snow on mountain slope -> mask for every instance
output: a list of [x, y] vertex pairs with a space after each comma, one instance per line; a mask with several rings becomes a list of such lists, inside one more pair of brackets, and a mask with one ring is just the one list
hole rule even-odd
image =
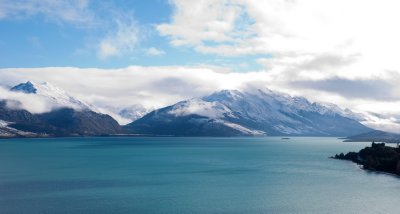
[[14, 137], [18, 136], [33, 137], [38, 136], [37, 134], [30, 132], [22, 131], [8, 126], [12, 124], [12, 123], [7, 121], [1, 120], [0, 121], [0, 137]]
[[154, 109], [147, 109], [142, 106], [142, 105], [141, 105], [138, 104], [127, 107], [126, 107], [118, 111], [118, 115], [132, 122], [143, 117], [145, 115], [153, 110]]
[[9, 123], [9, 122], [1, 120], [0, 121], [0, 127], [7, 127]]
[[173, 109], [168, 113], [175, 115], [176, 116], [184, 116], [194, 114], [207, 117], [209, 118], [216, 119], [225, 117], [227, 115], [233, 115], [229, 108], [228, 108], [224, 105], [218, 102], [208, 102], [198, 98], [193, 99], [181, 102], [175, 105], [174, 105]]
[[247, 128], [238, 124], [227, 122], [223, 120], [217, 120], [216, 122], [220, 123], [226, 126], [236, 130], [245, 135], [256, 136], [262, 136], [267, 134], [263, 131], [252, 129]]
[[39, 83], [28, 81], [28, 82], [19, 84], [11, 88], [10, 91], [28, 94], [33, 96], [37, 96], [38, 100], [43, 100], [47, 110], [46, 112], [58, 109], [64, 107], [71, 108], [78, 111], [85, 110], [89, 110], [97, 113], [110, 115], [112, 117], [120, 124], [124, 125], [129, 123], [142, 117], [150, 111], [149, 109], [146, 109], [139, 105], [135, 105], [127, 107], [122, 109], [113, 107], [100, 107], [89, 104], [74, 97], [65, 91], [47, 82]]
[[51, 84], [46, 82], [42, 83], [38, 83], [29, 81], [28, 82], [20, 84], [11, 88], [10, 90], [16, 92], [20, 92], [30, 94], [34, 94], [41, 97], [46, 99], [49, 103], [51, 105], [56, 108], [63, 107], [67, 107], [79, 110], [89, 109], [90, 110], [96, 111], [96, 108], [81, 101], [68, 94], [67, 92]]
[[[346, 136], [347, 134], [358, 133], [371, 130], [349, 116], [353, 113], [348, 110], [343, 110], [332, 104], [326, 104], [312, 103], [302, 97], [293, 97], [286, 94], [274, 92], [268, 89], [244, 90], [223, 90], [201, 98], [196, 98], [180, 102], [174, 105], [161, 109], [157, 110], [134, 122], [127, 126], [139, 131], [151, 134], [156, 134], [161, 131], [164, 134], [171, 134], [178, 135], [181, 133], [168, 133], [166, 126], [171, 127], [175, 127], [182, 131], [182, 135], [186, 135], [200, 133], [204, 135], [203, 127], [224, 127], [224, 135], [231, 134], [237, 134], [237, 131], [243, 135], [303, 135], [326, 136]], [[164, 123], [164, 127], [159, 125]]]
[[45, 106], [48, 106], [48, 111], [50, 111], [64, 107], [71, 108], [78, 111], [85, 110], [90, 110], [97, 113], [110, 115], [112, 117], [120, 124], [124, 125], [136, 120], [142, 117], [146, 114], [152, 110], [146, 109], [140, 105], [135, 105], [123, 108], [123, 109], [107, 106], [109, 107], [100, 107], [89, 104], [74, 97], [65, 91], [47, 82], [39, 83], [28, 81], [28, 82], [19, 84], [11, 88], [10, 91], [18, 92], [28, 94], [35, 96], [38, 96], [39, 100], [44, 100]]
[[[224, 90], [202, 98], [203, 100], [216, 102], [220, 102], [225, 105], [230, 109], [245, 115], [253, 119], [270, 119], [270, 115], [265, 115], [267, 113], [276, 113], [275, 117], [281, 119], [288, 119], [286, 115], [280, 115], [281, 113], [286, 114], [297, 114], [302, 111], [318, 113], [322, 115], [333, 115], [337, 114], [343, 116], [347, 116], [355, 114], [349, 110], [344, 110], [334, 104], [328, 103], [312, 103], [303, 97], [293, 97], [287, 94], [272, 91], [268, 89], [258, 89], [256, 90], [245, 91], [231, 90]], [[259, 114], [264, 112], [264, 116]]]

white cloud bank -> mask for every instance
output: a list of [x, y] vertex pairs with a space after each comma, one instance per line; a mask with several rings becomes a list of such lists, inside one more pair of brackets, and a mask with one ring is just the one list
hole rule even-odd
[[27, 94], [14, 92], [10, 92], [8, 88], [0, 87], [0, 100], [7, 100], [7, 104], [6, 102], [7, 107], [12, 108], [19, 109], [23, 109], [27, 110], [32, 113], [41, 113], [51, 111], [53, 107], [45, 98], [37, 96], [33, 94]]
[[[175, 10], [170, 22], [157, 25], [157, 29], [161, 35], [167, 36], [173, 46], [189, 46], [199, 52], [226, 56], [251, 55], [259, 58], [258, 62], [280, 79], [289, 77], [293, 80], [326, 79], [335, 77], [351, 79], [373, 78], [377, 76], [386, 75], [388, 71], [400, 72], [400, 63], [397, 52], [400, 48], [400, 30], [397, 26], [400, 15], [397, 10], [400, 6], [400, 2], [391, 0], [374, 1], [356, 0], [329, 0], [325, 1], [317, 0], [266, 0], [262, 1], [252, 0], [205, 0], [194, 3], [187, 0], [171, 0]], [[262, 57], [265, 53], [270, 57]]]

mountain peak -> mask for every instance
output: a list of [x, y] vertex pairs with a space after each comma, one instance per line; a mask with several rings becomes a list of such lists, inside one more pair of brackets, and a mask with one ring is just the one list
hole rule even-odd
[[210, 101], [217, 101], [229, 99], [230, 100], [234, 100], [238, 98], [239, 97], [241, 97], [242, 93], [238, 90], [230, 90], [224, 89], [226, 90], [223, 90], [215, 92], [208, 96], [202, 98], [205, 100]]
[[141, 105], [140, 104], [136, 104], [124, 108], [119, 111], [118, 114], [118, 115], [131, 121], [131, 122], [136, 120], [142, 117], [154, 109], [147, 109]]
[[75, 109], [90, 109], [95, 110], [91, 106], [75, 98], [62, 89], [57, 87], [53, 85], [48, 82], [38, 83], [31, 81], [27, 81], [26, 83], [22, 83], [15, 86], [9, 90], [16, 92], [20, 92], [28, 94], [34, 94], [38, 96], [43, 97], [49, 101], [47, 102], [57, 108], [62, 107], [67, 107]]
[[38, 89], [34, 86], [37, 84], [30, 82], [32, 81], [28, 81], [25, 83], [21, 83], [11, 88], [11, 91], [16, 91], [25, 93], [30, 94], [36, 94], [37, 90]]

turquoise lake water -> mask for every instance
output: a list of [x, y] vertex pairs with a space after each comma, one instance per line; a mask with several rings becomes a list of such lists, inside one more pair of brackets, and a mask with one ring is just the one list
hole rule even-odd
[[283, 140], [279, 138], [62, 138], [58, 139], [20, 139], [0, 140], [0, 213], [153, 213], [399, 213], [400, 193], [400, 177], [360, 170], [357, 166], [349, 162], [327, 158], [339, 152], [356, 151], [370, 144], [366, 143], [344, 143], [334, 138], [293, 138], [289, 140]]

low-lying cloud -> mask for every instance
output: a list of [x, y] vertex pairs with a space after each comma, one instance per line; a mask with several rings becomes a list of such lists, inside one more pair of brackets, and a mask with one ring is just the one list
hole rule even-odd
[[394, 94], [392, 90], [396, 88], [393, 84], [388, 81], [385, 81], [381, 79], [357, 80], [352, 80], [340, 78], [334, 78], [317, 81], [310, 80], [306, 81], [296, 81], [291, 83], [294, 87], [305, 88], [324, 91], [332, 93], [337, 94], [344, 97], [349, 98], [370, 99], [384, 101], [394, 101], [400, 98]]
[[5, 100], [7, 105], [7, 107], [14, 109], [23, 109], [27, 110], [32, 113], [41, 113], [48, 112], [52, 110], [54, 106], [44, 98], [36, 95], [34, 94], [27, 94], [18, 92], [14, 92], [10, 91], [6, 88], [0, 87], [0, 100]]

